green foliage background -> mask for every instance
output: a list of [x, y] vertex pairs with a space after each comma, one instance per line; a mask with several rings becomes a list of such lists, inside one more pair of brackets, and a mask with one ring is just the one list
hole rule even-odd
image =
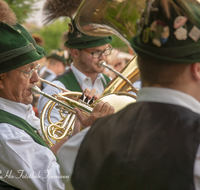
[[54, 49], [62, 48], [63, 43], [64, 43], [62, 39], [61, 38], [62, 34], [68, 30], [68, 24], [70, 20], [71, 19], [65, 18], [67, 19], [59, 20], [58, 20], [53, 23], [46, 26], [45, 26], [38, 31], [39, 34], [44, 38], [45, 42], [44, 48], [47, 54], [53, 49]]
[[8, 3], [8, 4], [15, 13], [17, 17], [19, 23], [24, 23], [25, 20], [31, 16], [34, 12], [35, 11], [39, 9], [34, 8], [34, 5], [32, 5], [40, 0], [3, 0]]

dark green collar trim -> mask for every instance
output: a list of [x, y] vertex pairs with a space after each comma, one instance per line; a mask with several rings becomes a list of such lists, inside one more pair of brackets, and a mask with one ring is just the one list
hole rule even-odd
[[77, 80], [71, 69], [68, 69], [64, 74], [59, 77], [58, 77], [54, 80], [58, 80], [64, 84], [66, 88], [67, 89], [72, 91], [83, 92], [83, 90], [82, 90], [80, 85]]
[[13, 125], [13, 126], [23, 130], [32, 137], [33, 140], [37, 143], [50, 149], [51, 150], [50, 148], [42, 138], [38, 132], [37, 130], [24, 120], [21, 118], [5, 111], [1, 110], [0, 111], [0, 123], [5, 123]]
[[[82, 90], [80, 85], [77, 80], [74, 74], [71, 69], [69, 69], [64, 73], [63, 74], [63, 75], [57, 77], [55, 80], [58, 80], [64, 84], [66, 88], [67, 89], [72, 91], [83, 92], [83, 90]], [[101, 80], [103, 84], [104, 88], [106, 88], [106, 87], [109, 83], [110, 82], [110, 78], [106, 75], [104, 73], [103, 75], [106, 81], [106, 84], [102, 78]]]
[[103, 83], [104, 89], [105, 89], [111, 80], [110, 79], [108, 76], [102, 73], [106, 81], [106, 85], [103, 79], [101, 79], [102, 83]]

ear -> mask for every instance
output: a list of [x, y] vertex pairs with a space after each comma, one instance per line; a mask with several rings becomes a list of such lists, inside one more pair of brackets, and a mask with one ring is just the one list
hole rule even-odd
[[196, 63], [190, 65], [191, 71], [191, 73], [195, 80], [200, 81], [200, 62]]
[[79, 50], [77, 49], [70, 49], [71, 55], [73, 58], [77, 58], [79, 54]]

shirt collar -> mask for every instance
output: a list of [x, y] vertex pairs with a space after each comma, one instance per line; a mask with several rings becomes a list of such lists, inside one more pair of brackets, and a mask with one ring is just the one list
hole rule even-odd
[[199, 114], [200, 114], [200, 102], [198, 101], [193, 97], [185, 93], [173, 89], [156, 87], [143, 87], [145, 88], [141, 88], [139, 92], [138, 91], [137, 102], [145, 101], [152, 102], [157, 102], [171, 104], [177, 105], [190, 109], [190, 110]]
[[[88, 77], [76, 68], [73, 64], [72, 62], [71, 64], [71, 69], [73, 72], [80, 85], [83, 86], [83, 84], [86, 79], [87, 78], [91, 78], [89, 77]], [[105, 80], [102, 73], [98, 73], [97, 77], [95, 81], [98, 80], [102, 79]]]
[[51, 74], [57, 75], [54, 73], [56, 72], [54, 72], [51, 70], [47, 68], [46, 71], [47, 72]]
[[20, 103], [19, 103], [5, 99], [0, 97], [0, 109], [10, 113], [19, 117], [25, 120], [26, 120], [26, 116], [29, 114], [32, 114], [33, 110], [32, 106], [31, 104], [27, 105]]

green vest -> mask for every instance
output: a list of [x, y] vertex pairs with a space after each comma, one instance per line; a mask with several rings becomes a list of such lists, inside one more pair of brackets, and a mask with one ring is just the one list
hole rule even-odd
[[[37, 130], [24, 120], [21, 118], [5, 111], [1, 110], [0, 111], [0, 123], [5, 123], [13, 125], [13, 126], [23, 130], [32, 137], [33, 140], [37, 143], [50, 149], [51, 150], [50, 148], [42, 138], [38, 132]], [[15, 190], [19, 190], [19, 189], [8, 184], [0, 180], [0, 190], [1, 188], [4, 189]], [[56, 155], [54, 154], [56, 158], [57, 159]]]
[[5, 123], [10, 124], [18, 128], [23, 130], [32, 137], [33, 140], [37, 143], [50, 149], [51, 150], [50, 148], [43, 139], [40, 135], [38, 131], [28, 123], [26, 121], [19, 117], [5, 111], [1, 110], [0, 111], [0, 123]]
[[[73, 91], [82, 92], [82, 91], [81, 87], [76, 78], [74, 74], [71, 69], [69, 69], [62, 75], [58, 76], [55, 80], [59, 80], [61, 82], [65, 85], [66, 89]], [[106, 81], [106, 85], [102, 79], [101, 80], [104, 87], [105, 89], [106, 87], [110, 81], [110, 79], [107, 75], [103, 74], [104, 77]]]

